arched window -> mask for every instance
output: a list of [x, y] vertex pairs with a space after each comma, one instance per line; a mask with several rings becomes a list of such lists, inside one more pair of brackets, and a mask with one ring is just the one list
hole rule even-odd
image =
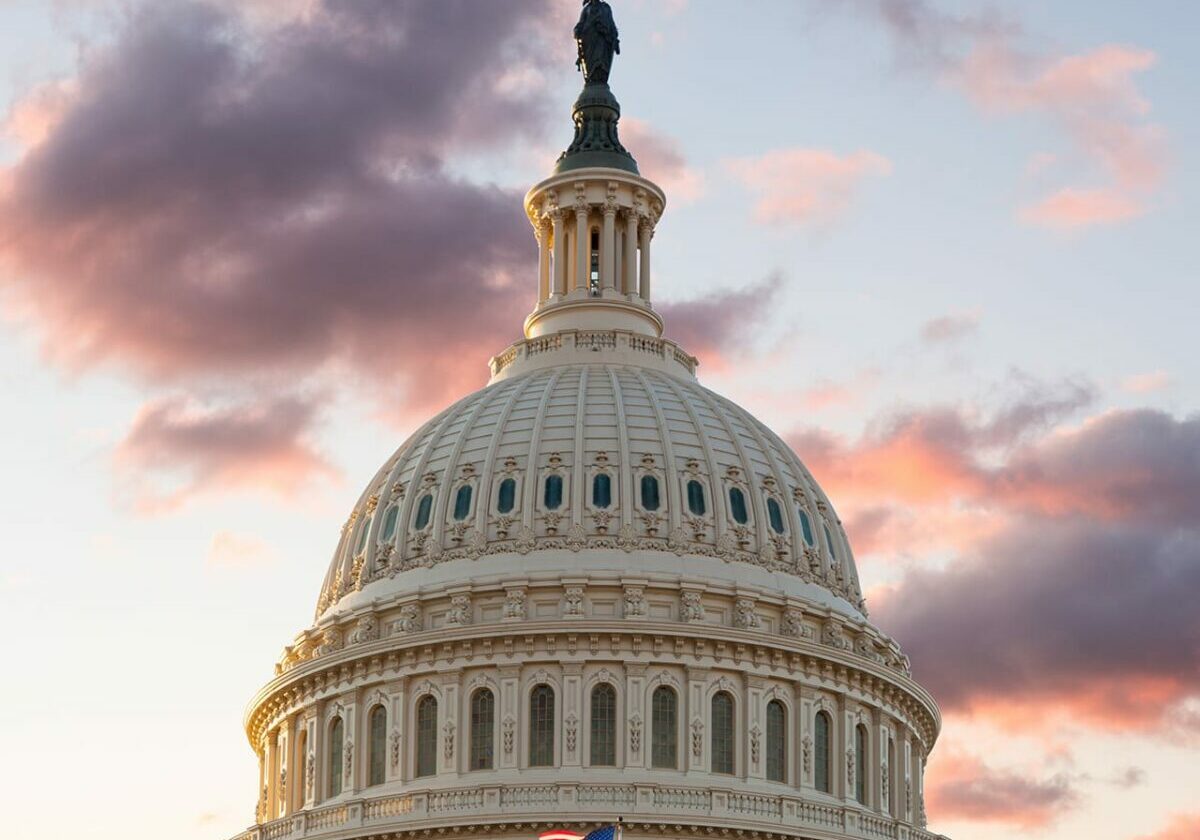
[[836, 563], [837, 559], [837, 553], [834, 541], [828, 526], [826, 524], [823, 528], [831, 559], [832, 558]]
[[437, 771], [437, 699], [431, 695], [425, 695], [418, 701], [416, 713], [416, 738], [415, 777], [423, 777], [435, 775]]
[[606, 509], [610, 507], [612, 503], [611, 492], [611, 477], [606, 473], [598, 473], [593, 476], [592, 491], [592, 503], [595, 508]]
[[432, 494], [425, 494], [419, 501], [414, 522], [414, 529], [419, 531], [427, 527], [430, 521], [431, 517], [433, 498]]
[[677, 696], [674, 690], [665, 686], [659, 686], [652, 695], [652, 767], [657, 768], [665, 768], [676, 769], [678, 765], [677, 746]]
[[706, 505], [704, 489], [703, 485], [697, 480], [690, 480], [687, 484], [687, 498], [689, 511], [696, 516], [703, 516], [706, 512]]
[[553, 766], [554, 750], [555, 701], [553, 689], [549, 685], [541, 684], [533, 688], [530, 697], [529, 757], [529, 766]]
[[473, 489], [471, 485], [465, 484], [458, 489], [456, 493], [453, 514], [454, 521], [462, 521], [466, 519], [470, 512]]
[[594, 687], [591, 696], [591, 718], [590, 763], [594, 766], [616, 766], [616, 692], [612, 685], [604, 682]]
[[563, 481], [560, 475], [552, 474], [545, 479], [544, 490], [544, 507], [548, 510], [556, 510], [562, 505], [563, 497]]
[[811, 521], [806, 511], [802, 509], [798, 510], [804, 540], [811, 548], [815, 542], [814, 534], [812, 530]]
[[500, 483], [498, 492], [497, 505], [497, 511], [501, 514], [508, 514], [515, 508], [516, 489], [516, 480], [512, 478], [506, 478]]
[[308, 786], [307, 772], [308, 740], [308, 728], [301, 728], [298, 735], [296, 758], [297, 774], [297, 783], [295, 787], [297, 801], [300, 805], [304, 803]]
[[383, 784], [385, 780], [386, 756], [386, 740], [387, 716], [386, 709], [381, 705], [376, 705], [371, 711], [369, 717], [369, 744], [370, 752], [368, 785], [373, 786]]
[[328, 797], [336, 797], [342, 792], [343, 782], [343, 745], [344, 727], [342, 719], [339, 715], [332, 720], [329, 727], [328, 760]]
[[394, 538], [398, 519], [399, 509], [398, 505], [391, 505], [386, 511], [379, 537], [379, 543], [385, 543], [389, 542]]
[[814, 742], [815, 773], [814, 784], [817, 790], [826, 793], [832, 793], [831, 781], [832, 777], [830, 765], [831, 755], [831, 719], [828, 713], [823, 710], [816, 714], [814, 730]]
[[867, 805], [868, 732], [865, 726], [860, 724], [856, 727], [855, 736], [855, 798], [860, 804]]
[[491, 770], [494, 765], [494, 729], [495, 701], [493, 692], [489, 689], [481, 688], [472, 695], [471, 704], [471, 741], [469, 770]]
[[365, 548], [370, 529], [372, 522], [372, 518], [367, 518], [363, 523], [360, 529], [354, 552], [356, 555], [362, 552]]
[[735, 773], [735, 761], [734, 757], [735, 741], [734, 718], [734, 704], [732, 696], [727, 692], [719, 692], [713, 696], [711, 703], [711, 768], [713, 773], [730, 774]]
[[768, 517], [770, 526], [773, 531], [778, 534], [783, 534], [785, 531], [785, 527], [780, 506], [776, 499], [772, 498], [768, 498], [767, 503]]
[[600, 295], [600, 231], [594, 227], [591, 231], [590, 244], [590, 259], [589, 290], [592, 295]]
[[767, 705], [766, 724], [766, 778], [771, 781], [787, 782], [787, 749], [786, 726], [786, 710], [784, 704], [776, 699]]
[[730, 512], [735, 522], [739, 524], [746, 524], [748, 521], [748, 515], [745, 496], [741, 489], [733, 486], [729, 491], [730, 508]]
[[643, 475], [640, 482], [641, 498], [642, 507], [646, 510], [652, 512], [658, 510], [660, 505], [659, 488], [659, 483], [657, 478], [652, 475]]

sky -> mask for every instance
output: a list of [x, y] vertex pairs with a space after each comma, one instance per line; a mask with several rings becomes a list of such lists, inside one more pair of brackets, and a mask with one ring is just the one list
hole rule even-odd
[[[1200, 353], [1195, 353], [1200, 271], [1194, 234], [1200, 209], [1198, 4], [1183, 1], [613, 0], [623, 46], [611, 83], [623, 106], [622, 139], [669, 200], [655, 240], [655, 289], [669, 334], [701, 358], [700, 381], [744, 405], [790, 441], [834, 501], [855, 549], [873, 620], [901, 642], [946, 719], [927, 777], [931, 827], [959, 840], [1180, 840], [1200, 836]], [[252, 821], [257, 769], [241, 728], [242, 710], [292, 636], [308, 624], [341, 525], [365, 481], [423, 419], [487, 382], [486, 360], [516, 338], [536, 293], [536, 245], [520, 202], [570, 140], [574, 3], [566, 0], [209, 0], [0, 0], [0, 464], [0, 634], [9, 640], [0, 715], [0, 786], [9, 801], [4, 834], [16, 840], [231, 836]]]

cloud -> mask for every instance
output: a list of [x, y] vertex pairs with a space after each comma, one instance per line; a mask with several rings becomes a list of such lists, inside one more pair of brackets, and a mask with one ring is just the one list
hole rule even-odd
[[923, 324], [920, 335], [923, 341], [930, 344], [935, 344], [952, 342], [977, 332], [982, 315], [977, 311], [949, 314], [932, 319]]
[[253, 535], [242, 535], [227, 531], [219, 531], [213, 535], [205, 563], [214, 568], [238, 570], [269, 566], [277, 560], [276, 554], [268, 544]]
[[740, 345], [744, 350], [747, 329], [761, 322], [766, 316], [783, 286], [782, 275], [772, 275], [759, 282], [734, 290], [722, 290], [691, 300], [665, 302], [657, 307], [665, 322], [666, 337], [678, 342], [685, 350], [699, 357], [702, 364], [718, 366], [722, 364], [724, 355]]
[[1165, 829], [1150, 835], [1142, 835], [1136, 840], [1192, 840], [1200, 835], [1200, 814], [1181, 814], [1175, 816]]
[[1032, 779], [1010, 771], [992, 768], [974, 756], [952, 753], [941, 757], [931, 767], [927, 790], [930, 810], [943, 819], [960, 819], [976, 822], [1002, 823], [1028, 830], [1045, 827], [1079, 804], [1080, 797], [1067, 776], [1060, 774], [1044, 780]]
[[1171, 384], [1171, 377], [1166, 371], [1159, 370], [1126, 377], [1121, 384], [1122, 388], [1129, 393], [1138, 394], [1147, 394], [1163, 390]]
[[669, 202], [686, 204], [703, 197], [706, 187], [703, 173], [689, 166], [681, 148], [676, 140], [659, 133], [647, 123], [636, 118], [624, 117], [621, 123], [622, 142], [638, 162], [642, 174], [659, 184], [666, 191]]
[[1079, 228], [1120, 223], [1144, 214], [1148, 196], [1160, 185], [1165, 167], [1165, 131], [1148, 120], [1151, 108], [1135, 79], [1155, 66], [1155, 52], [1125, 44], [1107, 44], [1076, 54], [1056, 54], [1036, 47], [1020, 25], [992, 13], [954, 15], [921, 0], [870, 0], [853, 8], [866, 9], [884, 24], [905, 64], [925, 70], [959, 91], [983, 111], [998, 114], [1038, 114], [1050, 122], [1069, 142], [1075, 159], [1090, 166], [1089, 180], [1098, 176], [1108, 181], [1103, 186], [1067, 184], [1017, 212], [1023, 222], [1054, 228]]
[[201, 408], [184, 396], [163, 398], [144, 405], [116, 452], [117, 468], [127, 479], [137, 509], [149, 513], [169, 511], [193, 499], [212, 492], [264, 488], [283, 498], [293, 498], [317, 479], [335, 479], [338, 473], [308, 442], [316, 414], [315, 401], [287, 397], [271, 398], [249, 405], [236, 405], [216, 410]]
[[879, 154], [863, 150], [843, 155], [820, 149], [793, 148], [776, 150], [754, 158], [745, 158], [728, 162], [729, 171], [746, 187], [758, 195], [754, 216], [760, 223], [784, 226], [826, 226], [840, 219], [853, 203], [861, 183], [866, 177], [885, 176], [891, 173], [891, 163]]

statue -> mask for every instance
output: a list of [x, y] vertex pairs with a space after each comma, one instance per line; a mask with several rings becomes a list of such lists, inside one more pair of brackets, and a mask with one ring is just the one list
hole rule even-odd
[[586, 85], [607, 84], [614, 55], [620, 53], [618, 33], [609, 4], [603, 0], [584, 0], [583, 8], [580, 19], [573, 32], [578, 46], [577, 68], [583, 70]]

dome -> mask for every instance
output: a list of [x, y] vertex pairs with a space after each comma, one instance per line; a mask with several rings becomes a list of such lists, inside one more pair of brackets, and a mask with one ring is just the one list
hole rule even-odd
[[[662, 340], [651, 354], [628, 349], [643, 339], [617, 332], [570, 334], [573, 348], [542, 349], [539, 369], [504, 377], [446, 409], [413, 434], [372, 478], [347, 521], [320, 592], [316, 620], [368, 604], [384, 605], [421, 587], [468, 577], [528, 575], [577, 567], [751, 584], [833, 610], [849, 619], [863, 620], [862, 596], [850, 548], [832, 505], [795, 454], [778, 436], [741, 407], [701, 386], [684, 364], [661, 365]], [[576, 361], [582, 352], [596, 361]]]

